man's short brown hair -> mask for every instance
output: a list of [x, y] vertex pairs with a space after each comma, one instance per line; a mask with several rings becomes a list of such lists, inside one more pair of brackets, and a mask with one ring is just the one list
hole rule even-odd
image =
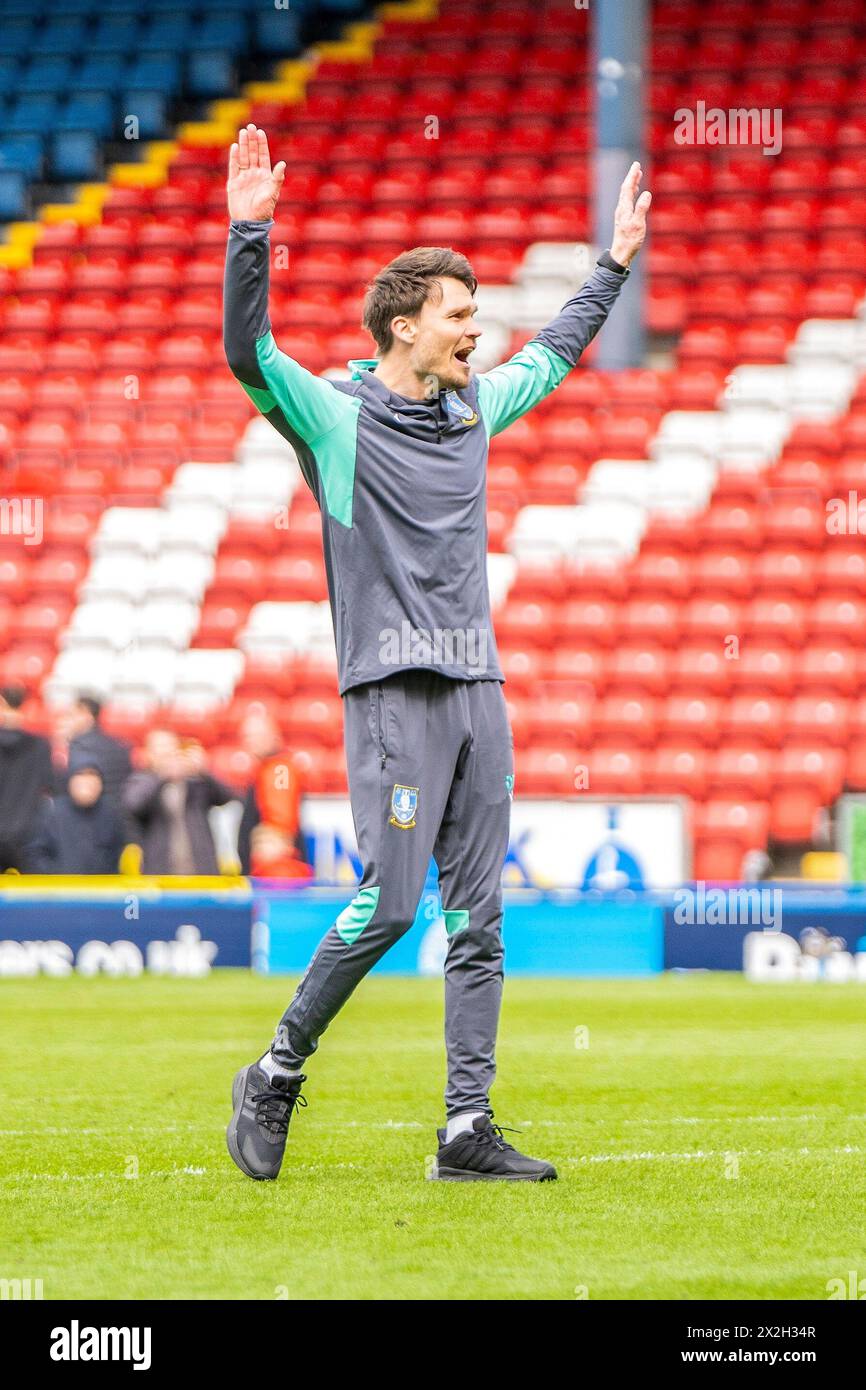
[[450, 277], [461, 281], [473, 295], [478, 282], [466, 257], [450, 248], [430, 247], [417, 247], [398, 256], [379, 272], [367, 289], [363, 306], [362, 325], [374, 337], [380, 355], [389, 351], [394, 342], [390, 324], [395, 316], [402, 315], [409, 317], [418, 314], [428, 299], [439, 302], [442, 290], [435, 282], [442, 277]]

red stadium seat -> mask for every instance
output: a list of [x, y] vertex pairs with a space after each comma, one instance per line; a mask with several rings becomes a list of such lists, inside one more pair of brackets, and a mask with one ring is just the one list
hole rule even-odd
[[766, 693], [780, 695], [789, 694], [794, 680], [795, 658], [793, 653], [783, 646], [753, 645], [749, 642], [730, 662], [731, 675], [737, 691], [748, 692], [753, 695]]
[[803, 694], [794, 697], [789, 703], [784, 720], [784, 734], [786, 741], [800, 742], [813, 739], [829, 745], [844, 745], [848, 741], [850, 706], [848, 701], [836, 695], [819, 695]]
[[695, 742], [712, 746], [718, 743], [720, 730], [721, 702], [717, 697], [701, 694], [685, 695], [671, 695], [663, 704], [660, 723], [660, 733], [666, 742]]
[[669, 683], [670, 655], [661, 648], [638, 645], [620, 645], [613, 651], [608, 668], [612, 682], [616, 684], [619, 694], [626, 690], [643, 691], [659, 695], [668, 689]]
[[706, 752], [691, 745], [667, 743], [657, 748], [650, 756], [646, 789], [661, 795], [684, 795], [699, 799], [703, 799], [706, 789], [708, 756]]
[[609, 742], [620, 741], [628, 744], [651, 745], [656, 741], [658, 729], [658, 709], [655, 699], [641, 694], [629, 694], [609, 693], [598, 702], [592, 712], [593, 727], [601, 740]]
[[708, 757], [707, 784], [710, 796], [741, 796], [748, 797], [760, 794], [772, 784], [776, 754], [757, 746], [732, 746], [722, 748]]
[[745, 694], [732, 696], [723, 714], [721, 727], [725, 739], [747, 740], [751, 743], [762, 743], [770, 747], [778, 747], [779, 743], [784, 705], [782, 701], [772, 696]]
[[770, 810], [769, 833], [773, 839], [782, 843], [807, 843], [812, 840], [815, 832], [817, 815], [820, 809], [821, 799], [817, 792], [788, 788], [783, 792], [773, 797]]
[[846, 757], [844, 750], [811, 744], [798, 744], [782, 747], [775, 767], [774, 784], [780, 790], [814, 790], [823, 805], [830, 803], [841, 793], [845, 781]]
[[615, 796], [634, 795], [653, 789], [648, 783], [645, 767], [645, 755], [635, 748], [624, 748], [618, 745], [608, 746], [594, 746], [585, 759], [588, 777], [587, 791], [595, 795]]

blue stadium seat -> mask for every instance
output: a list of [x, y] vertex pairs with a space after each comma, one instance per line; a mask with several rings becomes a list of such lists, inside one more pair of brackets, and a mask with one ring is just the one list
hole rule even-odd
[[163, 51], [182, 52], [192, 45], [192, 26], [189, 14], [175, 14], [171, 16], [158, 16], [151, 19], [144, 30], [136, 38], [136, 52], [149, 53]]
[[111, 15], [102, 18], [95, 32], [90, 35], [88, 41], [88, 49], [90, 53], [118, 53], [130, 56], [135, 53], [137, 36], [139, 29], [139, 21], [136, 15]]
[[33, 53], [40, 56], [68, 56], [86, 47], [85, 35], [86, 31], [84, 20], [81, 16], [67, 16], [51, 19], [38, 30], [33, 46]]
[[72, 131], [56, 135], [51, 146], [51, 163], [54, 175], [60, 179], [90, 179], [98, 177], [102, 171], [99, 140], [92, 134], [86, 131]]
[[257, 47], [265, 52], [274, 54], [293, 53], [300, 51], [300, 29], [299, 16], [291, 11], [283, 10], [260, 14], [255, 18], [255, 37]]
[[37, 0], [30, 4], [27, 0], [5, 0], [0, 6], [0, 15], [5, 26], [10, 20], [19, 19], [33, 19], [39, 17], [40, 6]]
[[168, 94], [177, 90], [180, 86], [180, 65], [178, 57], [170, 53], [151, 54], [133, 62], [127, 74], [127, 81], [130, 87]]
[[121, 54], [114, 53], [93, 55], [87, 58], [75, 76], [75, 87], [78, 92], [117, 92], [126, 81], [125, 73], [127, 65]]
[[217, 96], [232, 89], [234, 73], [231, 58], [225, 51], [209, 51], [191, 53], [188, 63], [187, 76], [189, 89], [194, 95], [205, 98]]
[[99, 0], [63, 0], [63, 8], [65, 16], [72, 16], [89, 17], [94, 14], [98, 14], [101, 8]]
[[4, 16], [2, 42], [4, 55], [9, 56], [13, 55], [26, 56], [32, 52], [34, 39], [34, 28], [31, 18], [14, 18], [6, 20]]
[[26, 213], [26, 180], [23, 174], [12, 171], [0, 170], [0, 219], [9, 220], [21, 217]]
[[4, 130], [13, 133], [30, 131], [37, 132], [50, 132], [54, 127], [57, 104], [57, 99], [55, 95], [41, 94], [21, 97], [3, 117]]
[[117, 130], [117, 121], [114, 103], [106, 93], [90, 92], [77, 95], [70, 98], [60, 111], [54, 124], [57, 131], [89, 131], [101, 138], [108, 137]]
[[194, 33], [194, 41], [196, 49], [217, 49], [238, 50], [245, 46], [247, 39], [247, 27], [244, 15], [226, 13], [224, 14], [209, 14], [201, 19]]
[[29, 179], [37, 178], [41, 175], [43, 166], [43, 138], [36, 134], [0, 135], [0, 169], [17, 172]]
[[162, 93], [150, 91], [128, 90], [121, 94], [118, 126], [121, 137], [125, 138], [124, 129], [126, 118], [131, 115], [137, 116], [139, 124], [139, 138], [152, 138], [163, 134], [166, 121], [166, 98]]
[[67, 57], [38, 57], [30, 63], [25, 71], [19, 75], [18, 89], [22, 94], [39, 93], [62, 93], [71, 86], [71, 60]]
[[20, 69], [20, 62], [15, 58], [4, 56], [0, 58], [0, 104], [4, 96], [16, 90], [18, 76]]

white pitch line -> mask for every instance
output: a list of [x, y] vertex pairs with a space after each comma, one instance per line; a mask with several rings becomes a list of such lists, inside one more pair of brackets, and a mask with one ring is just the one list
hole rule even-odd
[[[733, 1156], [737, 1158], [772, 1158], [790, 1155], [817, 1157], [821, 1155], [861, 1155], [865, 1150], [859, 1146], [847, 1145], [842, 1147], [811, 1149], [807, 1147], [766, 1150], [721, 1150], [674, 1152], [599, 1153], [566, 1158], [564, 1162], [571, 1165], [581, 1165], [605, 1163], [668, 1162], [727, 1160]], [[127, 1183], [186, 1176], [206, 1176], [207, 1169], [187, 1167], [182, 1169], [156, 1170], [140, 1173], [137, 1178], [128, 1178], [120, 1173], [103, 1171], [82, 1174], [22, 1173], [0, 1177], [0, 1185], [34, 1181], [61, 1182], [89, 1182], [105, 1180]], [[352, 1162], [330, 1163], [326, 1165], [292, 1162], [289, 1171], [295, 1174], [309, 1173], [321, 1178], [336, 1169], [369, 1171], [369, 1165]]]
[[[159, 1135], [195, 1131], [203, 1134], [226, 1129], [224, 1124], [210, 1126], [199, 1123], [188, 1122], [183, 1124], [163, 1126], [130, 1126], [122, 1128], [93, 1127], [54, 1127], [19, 1129], [0, 1129], [0, 1137], [61, 1137], [71, 1135], [131, 1136], [145, 1134]], [[403, 1129], [435, 1129], [435, 1122], [401, 1121], [388, 1120], [383, 1122], [352, 1120], [327, 1125], [328, 1130], [353, 1129], [398, 1130]]]
[[573, 1164], [616, 1162], [666, 1161], [679, 1161], [739, 1158], [750, 1158], [759, 1157], [770, 1158], [793, 1154], [804, 1156], [859, 1154], [865, 1152], [860, 1146], [848, 1145], [841, 1147], [811, 1149], [807, 1147], [764, 1150], [741, 1149], [675, 1152], [602, 1153], [568, 1158], [564, 1161]]
[[[557, 1129], [585, 1129], [593, 1125], [603, 1126], [607, 1129], [628, 1126], [717, 1125], [747, 1123], [776, 1124], [796, 1122], [857, 1123], [866, 1121], [866, 1114], [848, 1114], [840, 1116], [823, 1116], [816, 1114], [793, 1115], [747, 1115], [720, 1117], [629, 1118], [618, 1120], [611, 1126], [610, 1120], [590, 1116], [571, 1120], [521, 1120], [517, 1132], [534, 1128]], [[1, 1138], [24, 1137], [105, 1136], [167, 1135], [194, 1132], [204, 1135], [225, 1129], [223, 1123], [207, 1125], [200, 1122], [183, 1122], [171, 1125], [111, 1127], [93, 1126], [53, 1126], [37, 1128], [2, 1128], [0, 1133]], [[435, 1121], [388, 1121], [351, 1120], [327, 1123], [328, 1130], [423, 1130], [435, 1128]], [[318, 1127], [315, 1118], [302, 1122]]]

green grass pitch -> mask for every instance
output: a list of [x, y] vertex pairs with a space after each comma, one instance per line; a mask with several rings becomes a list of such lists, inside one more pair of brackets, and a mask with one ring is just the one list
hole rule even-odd
[[44, 1298], [229, 1299], [827, 1299], [827, 1280], [866, 1274], [863, 1202], [866, 1147], [866, 991], [855, 985], [756, 986], [735, 975], [662, 976], [641, 981], [507, 980], [494, 1099], [497, 1122], [521, 1128], [516, 1144], [557, 1164], [561, 1180], [548, 1184], [453, 1184], [425, 1182], [425, 1159], [434, 1151], [444, 1077], [440, 981], [377, 976], [364, 983], [325, 1036], [308, 1069], [308, 1109], [294, 1115], [282, 1176], [277, 1183], [251, 1183], [232, 1165], [223, 1142], [233, 1073], [263, 1050], [295, 982], [222, 970], [203, 980], [34, 979], [0, 981], [0, 1044], [4, 1079], [0, 1155], [2, 1277], [43, 1279]]

